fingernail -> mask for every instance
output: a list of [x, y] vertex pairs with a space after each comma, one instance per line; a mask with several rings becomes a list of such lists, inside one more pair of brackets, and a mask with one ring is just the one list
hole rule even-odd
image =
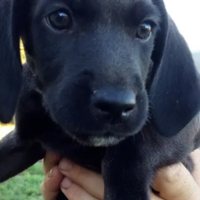
[[72, 184], [71, 180], [69, 180], [69, 179], [65, 177], [61, 183], [61, 187], [65, 189], [68, 189]]
[[51, 178], [53, 175], [53, 169], [51, 169], [48, 174], [48, 178]]
[[63, 159], [62, 159], [59, 164], [59, 168], [64, 171], [68, 171], [72, 169], [72, 164], [69, 160]]

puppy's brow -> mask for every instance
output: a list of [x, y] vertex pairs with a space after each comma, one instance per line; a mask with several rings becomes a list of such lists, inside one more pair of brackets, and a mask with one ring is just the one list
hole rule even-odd
[[98, 1], [88, 0], [64, 0], [73, 12], [80, 17], [85, 19], [86, 17], [89, 21], [90, 20], [98, 13], [99, 9], [96, 8], [100, 7], [98, 5]]
[[77, 9], [81, 8], [79, 7], [84, 8], [89, 6], [90, 8], [93, 4], [93, 6], [98, 4], [98, 1], [84, 0], [65, 0], [68, 4], [69, 5], [74, 8]]
[[145, 19], [148, 18], [150, 18], [154, 20], [154, 22], [158, 24], [160, 21], [160, 13], [156, 6], [155, 6], [149, 1], [136, 1], [129, 9], [129, 17], [134, 18], [135, 23], [139, 23]]

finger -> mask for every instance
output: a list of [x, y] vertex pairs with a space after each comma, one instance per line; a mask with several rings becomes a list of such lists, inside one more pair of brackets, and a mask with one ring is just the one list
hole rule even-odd
[[190, 199], [191, 200], [195, 199], [194, 200], [198, 199], [200, 195], [200, 191], [198, 186], [194, 179], [191, 175], [189, 171], [186, 169], [182, 163], [176, 165], [174, 165], [158, 171], [156, 177], [156, 179], [153, 185], [153, 187], [155, 190], [160, 192], [159, 196], [164, 199], [177, 200], [186, 200]]
[[98, 199], [103, 199], [104, 191], [104, 185], [103, 180], [101, 175], [95, 173], [85, 169], [68, 160], [64, 159], [63, 158], [59, 164], [59, 168], [63, 174], [64, 175], [66, 176], [75, 183], [84, 189], [85, 191], [93, 196]]
[[152, 193], [150, 195], [150, 199], [153, 200], [165, 200], [161, 198]]
[[60, 171], [58, 167], [54, 167], [46, 176], [45, 179], [41, 185], [41, 190], [44, 200], [55, 200], [60, 190], [60, 184], [63, 178], [63, 176]]
[[[70, 200], [97, 200], [97, 199], [88, 193], [82, 188], [76, 184], [71, 182], [68, 178], [64, 178], [61, 184], [61, 190], [66, 197]], [[99, 200], [101, 200], [100, 198]]]
[[48, 152], [47, 154], [46, 152], [45, 158], [43, 160], [43, 168], [44, 174], [47, 174], [54, 166], [58, 165], [59, 162], [61, 158], [61, 156], [59, 156], [59, 155], [52, 152]]
[[[64, 178], [61, 184], [61, 189], [64, 195], [70, 200], [97, 200], [96, 198], [89, 194], [82, 188], [74, 183], [71, 182], [71, 180], [69, 180], [66, 176], [65, 180]], [[151, 196], [151, 200], [164, 200], [160, 198], [159, 197], [152, 193], [151, 192], [150, 198]], [[98, 199], [101, 200], [103, 199]]]
[[194, 178], [200, 188], [200, 150], [198, 149], [196, 150], [195, 151], [191, 153], [191, 157], [194, 163], [194, 172], [192, 173]]

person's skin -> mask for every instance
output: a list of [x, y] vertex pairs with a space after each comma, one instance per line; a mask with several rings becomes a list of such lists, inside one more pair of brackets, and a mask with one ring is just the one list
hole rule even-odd
[[[61, 188], [62, 191], [69, 200], [103, 200], [104, 188], [104, 184], [101, 175], [95, 173], [87, 170], [77, 165], [66, 159], [62, 159], [57, 155], [53, 153], [47, 153], [44, 162], [44, 173], [46, 174], [45, 179], [41, 186], [42, 193], [44, 200], [55, 200]], [[192, 175], [189, 172], [181, 163], [162, 169], [157, 172], [156, 177], [153, 184], [153, 188], [157, 191], [159, 191], [159, 196], [154, 195], [156, 194], [151, 194], [151, 200], [200, 200], [200, 150], [195, 150], [191, 155], [193, 160], [195, 164], [195, 169]]]

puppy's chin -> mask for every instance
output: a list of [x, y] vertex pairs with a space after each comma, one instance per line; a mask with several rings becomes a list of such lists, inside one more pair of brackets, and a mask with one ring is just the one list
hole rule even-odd
[[89, 143], [90, 143], [91, 146], [98, 147], [107, 147], [116, 145], [120, 142], [126, 138], [119, 138], [112, 136], [108, 136], [110, 137], [95, 137], [91, 138]]
[[126, 138], [118, 138], [113, 136], [105, 137], [101, 136], [103, 137], [94, 137], [96, 136], [86, 139], [88, 140], [79, 139], [81, 138], [76, 138], [77, 142], [81, 144], [81, 145], [93, 147], [107, 147], [116, 145], [120, 142]]
[[66, 132], [72, 139], [76, 141], [80, 144], [85, 146], [96, 147], [107, 147], [116, 145], [120, 142], [124, 140], [127, 137], [121, 137], [109, 134], [107, 135], [98, 136], [92, 135], [84, 135], [78, 136], [70, 132]]

